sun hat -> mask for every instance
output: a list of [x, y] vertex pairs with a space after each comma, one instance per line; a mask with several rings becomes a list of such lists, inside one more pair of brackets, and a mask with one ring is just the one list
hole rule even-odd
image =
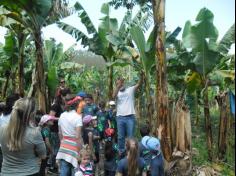
[[109, 101], [109, 105], [115, 105], [115, 101]]
[[152, 151], [158, 152], [159, 155], [161, 149], [160, 148], [160, 143], [159, 139], [158, 139], [154, 137], [148, 136], [146, 136], [142, 138], [141, 142], [144, 147], [149, 150]]
[[82, 99], [80, 96], [75, 96], [74, 98], [66, 102], [67, 105], [71, 105]]
[[77, 93], [77, 96], [79, 96], [83, 98], [87, 97], [86, 96], [86, 93], [82, 91], [81, 91]]
[[83, 124], [86, 125], [88, 124], [93, 120], [91, 115], [85, 115], [87, 116], [83, 117]]
[[57, 120], [59, 119], [54, 116], [48, 115], [43, 115], [40, 120], [39, 125], [43, 125], [49, 121], [52, 120]]

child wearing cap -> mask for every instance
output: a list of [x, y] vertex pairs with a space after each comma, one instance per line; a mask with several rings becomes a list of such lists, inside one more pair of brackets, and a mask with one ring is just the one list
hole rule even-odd
[[97, 117], [96, 116], [86, 115], [83, 119], [83, 138], [84, 144], [88, 144], [91, 149], [92, 149], [94, 158], [95, 164], [99, 162], [99, 141], [100, 137], [99, 134], [95, 133], [96, 132], [93, 126], [93, 125], [95, 122]]
[[92, 120], [93, 132], [93, 144], [95, 155], [96, 158], [94, 162], [95, 162], [95, 164], [99, 163], [99, 158], [100, 160], [99, 156], [100, 144], [99, 145], [100, 139], [100, 134], [98, 130], [98, 127], [97, 116], [92, 116]]
[[52, 139], [51, 136], [51, 132], [50, 128], [54, 123], [54, 121], [58, 119], [53, 116], [49, 115], [45, 114], [47, 115], [43, 115], [40, 120], [39, 125], [41, 128], [41, 133], [46, 145], [47, 153], [47, 158], [42, 160], [40, 168], [40, 175], [44, 176], [47, 172], [47, 166], [51, 166], [47, 164], [49, 157], [51, 157], [52, 153], [52, 147], [51, 143]]
[[147, 124], [143, 124], [140, 129], [140, 133], [142, 137], [142, 138], [139, 144], [140, 152], [140, 156], [143, 157], [147, 165], [147, 175], [150, 176], [164, 176], [164, 163], [163, 156], [162, 156], [160, 143], [161, 135], [163, 128], [163, 127], [161, 124], [158, 129], [157, 127], [158, 138], [157, 138], [150, 136], [150, 129], [148, 125]]
[[115, 101], [109, 101], [108, 117], [108, 121], [109, 127], [110, 128], [116, 129], [114, 130], [117, 131], [116, 118], [116, 108]]
[[93, 146], [93, 130], [92, 121], [92, 117], [91, 115], [87, 115], [83, 117], [83, 137], [82, 135], [84, 143], [84, 144], [88, 144], [92, 150]]

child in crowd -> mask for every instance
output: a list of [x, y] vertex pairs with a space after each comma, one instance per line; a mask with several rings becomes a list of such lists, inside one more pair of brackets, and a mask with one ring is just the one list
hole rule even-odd
[[99, 149], [100, 134], [98, 130], [98, 127], [97, 116], [94, 116], [92, 117], [93, 121], [92, 119], [93, 131], [93, 144], [95, 155], [96, 158], [94, 162], [95, 164], [99, 163], [99, 151], [100, 147]]
[[115, 176], [146, 176], [146, 166], [145, 162], [143, 158], [139, 157], [139, 148], [138, 141], [134, 138], [128, 138], [126, 141], [126, 157], [122, 159], [118, 162], [117, 169], [117, 175]]
[[50, 166], [48, 162], [49, 157], [53, 154], [51, 142], [51, 132], [50, 128], [53, 124], [55, 120], [57, 120], [58, 119], [53, 116], [47, 115], [43, 115], [40, 120], [40, 121], [38, 125], [42, 128], [41, 129], [42, 136], [45, 142], [47, 151], [47, 158], [42, 160], [40, 170], [40, 175], [43, 176], [47, 173], [47, 166]]
[[85, 107], [83, 109], [83, 116], [90, 115], [95, 116], [98, 110], [98, 108], [93, 102], [93, 98], [91, 94], [86, 94], [86, 98], [85, 96], [84, 100], [86, 104]]
[[94, 176], [94, 166], [92, 156], [92, 151], [88, 145], [86, 145], [80, 150], [78, 160], [78, 167], [76, 173], [75, 171], [75, 176]]
[[114, 129], [110, 128], [107, 128], [105, 131], [105, 142], [104, 159], [104, 168], [105, 176], [115, 176], [117, 167], [118, 157], [118, 147], [116, 143], [114, 141], [114, 136], [115, 132]]
[[91, 149], [93, 153], [95, 163], [98, 163], [99, 161], [99, 141], [100, 137], [98, 133], [97, 135], [95, 128], [93, 127], [97, 117], [96, 116], [86, 115], [83, 119], [83, 138], [84, 144], [88, 144]]
[[104, 133], [106, 128], [108, 128], [108, 113], [105, 109], [106, 105], [105, 107], [105, 102], [103, 101], [102, 100], [99, 104], [99, 111], [97, 112], [98, 124], [98, 128], [100, 135], [102, 141], [104, 138]]
[[91, 149], [93, 149], [93, 127], [92, 120], [93, 116], [89, 115], [86, 115], [83, 119], [83, 137], [82, 135], [84, 143], [84, 144], [88, 144]]
[[[109, 128], [113, 128], [116, 132], [117, 131], [116, 116], [116, 110], [115, 101], [109, 101], [108, 117], [108, 122]], [[114, 138], [116, 141], [117, 139], [117, 133], [115, 133]]]
[[164, 162], [163, 157], [161, 151], [160, 143], [161, 135], [163, 128], [161, 124], [157, 130], [157, 132], [158, 138], [157, 138], [150, 136], [150, 129], [148, 125], [147, 124], [143, 124], [140, 129], [140, 133], [142, 137], [140, 144], [139, 142], [140, 150], [140, 156], [144, 158], [147, 165], [147, 170], [148, 176], [164, 176]]

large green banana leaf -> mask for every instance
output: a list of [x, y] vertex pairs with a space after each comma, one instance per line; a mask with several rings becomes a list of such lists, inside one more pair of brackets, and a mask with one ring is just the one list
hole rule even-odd
[[3, 5], [7, 10], [12, 11], [19, 13], [22, 11], [26, 11], [27, 13], [27, 14], [31, 20], [25, 20], [25, 24], [26, 23], [29, 25], [26, 27], [31, 27], [40, 28], [44, 23], [46, 18], [49, 14], [52, 4], [51, 0], [1, 0], [0, 3], [0, 5]]
[[76, 2], [76, 4], [74, 6], [77, 11], [78, 11], [78, 15], [80, 18], [82, 23], [83, 23], [87, 30], [88, 34], [90, 34], [97, 33], [96, 28], [94, 26], [87, 13], [79, 2]]
[[191, 48], [196, 55], [193, 61], [196, 67], [196, 69], [201, 75], [205, 76], [213, 70], [217, 63], [221, 62], [220, 61], [219, 53], [216, 50], [216, 43], [218, 35], [218, 32], [216, 28], [213, 23], [213, 20], [214, 16], [211, 11], [205, 8], [202, 8], [196, 18], [197, 24], [193, 25], [188, 21], [186, 22], [182, 36], [184, 45], [187, 48]]
[[223, 37], [220, 42], [218, 46], [218, 50], [224, 54], [227, 54], [229, 51], [232, 44], [235, 43], [235, 24], [233, 24]]
[[[148, 50], [146, 49], [150, 49], [150, 45], [147, 45], [145, 39], [143, 32], [139, 26], [133, 26], [130, 31], [132, 38], [134, 41], [139, 51], [140, 55], [141, 62], [145, 71], [145, 73], [148, 73], [152, 67], [155, 62], [155, 57], [152, 51], [153, 50]], [[151, 34], [152, 36], [152, 33]]]

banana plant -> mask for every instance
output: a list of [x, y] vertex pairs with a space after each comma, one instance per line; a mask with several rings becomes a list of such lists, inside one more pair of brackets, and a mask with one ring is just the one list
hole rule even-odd
[[15, 92], [17, 92], [22, 96], [24, 96], [24, 56], [25, 42], [27, 38], [29, 35], [29, 31], [22, 26], [21, 24], [14, 20], [4, 15], [5, 14], [10, 12], [3, 8], [2, 8], [0, 12], [0, 26], [6, 27], [15, 37], [16, 39], [16, 45], [18, 49], [18, 53], [20, 53], [16, 56], [18, 59], [18, 73], [16, 77], [16, 88]]
[[56, 1], [48, 0], [40, 0], [36, 1], [26, 0], [1, 0], [0, 2], [0, 6], [1, 6], [9, 11], [9, 13], [5, 13], [4, 16], [8, 17], [13, 19], [22, 25], [25, 29], [29, 30], [34, 40], [36, 51], [36, 60], [35, 79], [37, 79], [33, 82], [37, 85], [33, 86], [37, 91], [38, 99], [39, 110], [40, 109], [45, 112], [46, 112], [46, 96], [45, 92], [46, 90], [45, 85], [44, 72], [44, 68], [43, 64], [44, 61], [43, 56], [44, 58], [43, 49], [43, 41], [41, 35], [41, 30], [44, 25], [55, 22], [49, 19], [50, 15], [52, 15], [52, 16], [56, 14], [60, 16], [61, 18], [61, 13], [53, 13], [53, 2], [55, 2]]
[[[56, 88], [59, 82], [58, 81], [58, 74], [57, 69], [58, 71], [58, 67], [63, 61], [63, 54], [64, 56], [63, 49], [63, 44], [59, 43], [58, 45], [54, 40], [45, 40], [44, 48], [44, 52], [45, 56], [43, 57], [45, 58], [44, 62], [44, 66], [46, 74], [46, 83], [48, 90], [48, 100], [52, 100], [54, 97], [54, 93], [55, 95]], [[50, 105], [50, 102], [49, 103]]]
[[146, 43], [144, 35], [140, 27], [136, 26], [135, 26], [133, 27], [132, 27], [130, 32], [132, 37], [139, 51], [140, 55], [140, 59], [143, 70], [142, 70], [145, 76], [145, 89], [147, 101], [147, 111], [148, 111], [147, 115], [149, 118], [149, 123], [152, 124], [153, 110], [153, 105], [150, 93], [150, 71], [153, 66], [154, 66], [155, 62], [155, 50], [153, 46], [154, 46], [155, 30], [151, 33], [149, 38], [147, 42]]
[[[108, 4], [107, 3], [103, 4], [101, 8], [101, 13], [105, 16], [100, 19], [101, 21], [97, 31], [87, 13], [79, 2], [77, 2], [74, 6], [77, 11], [82, 23], [83, 23], [87, 30], [88, 34], [92, 35], [92, 37], [90, 37], [82, 32], [78, 29], [73, 27], [73, 26], [60, 22], [57, 23], [60, 28], [66, 32], [72, 35], [77, 41], [81, 40], [81, 44], [84, 46], [88, 46], [90, 51], [91, 51], [98, 55], [101, 55], [108, 64], [107, 67], [108, 67], [109, 77], [109, 91], [108, 95], [110, 99], [112, 97], [113, 87], [113, 66], [116, 59], [116, 57], [118, 49], [114, 47], [112, 42], [117, 42], [116, 39], [117, 40], [116, 36], [120, 33], [124, 34], [124, 30], [119, 30], [118, 27], [118, 23], [117, 19], [113, 18], [110, 17], [110, 8]], [[126, 20], [123, 20], [123, 22], [121, 26], [120, 25], [120, 29], [125, 29], [125, 21], [130, 19], [130, 15], [129, 18], [126, 15]], [[118, 41], [118, 42], [122, 42], [125, 41], [126, 37], [125, 37]], [[137, 20], [139, 18], [136, 18], [136, 22]], [[121, 35], [124, 36], [126, 35]]]
[[[5, 43], [0, 50], [1, 61], [1, 69], [4, 74], [2, 77], [3, 79], [5, 76], [5, 81], [2, 92], [2, 96], [4, 99], [7, 93], [7, 89], [12, 88], [10, 89], [14, 90], [13, 86], [14, 84], [14, 80], [15, 76], [13, 76], [16, 72], [17, 65], [13, 64], [17, 62], [17, 55], [18, 49], [16, 45], [15, 46], [16, 40], [15, 36], [11, 33], [8, 33], [5, 37]], [[13, 85], [11, 86], [9, 86], [10, 80], [10, 78], [13, 78], [13, 82], [12, 80]]]
[[[186, 22], [182, 38], [185, 47], [191, 49], [194, 56], [193, 60], [189, 61], [193, 63], [195, 68], [192, 68], [191, 72], [188, 77], [187, 82], [190, 85], [197, 84], [194, 86], [192, 86], [193, 90], [200, 87], [201, 88], [204, 102], [204, 112], [206, 120], [205, 119], [205, 124], [207, 136], [208, 156], [209, 160], [211, 160], [213, 156], [212, 149], [213, 142], [211, 124], [209, 107], [208, 92], [208, 88], [210, 84], [210, 75], [221, 61], [223, 57], [221, 52], [218, 48], [228, 48], [233, 43], [228, 41], [228, 44], [224, 45], [222, 40], [221, 45], [217, 45], [218, 31], [213, 23], [214, 15], [210, 10], [204, 8], [201, 9], [196, 18], [197, 24], [192, 25], [190, 21]], [[224, 50], [223, 53], [227, 52], [229, 50]]]
[[[13, 19], [21, 24], [30, 31], [33, 37], [35, 42], [36, 52], [36, 79], [37, 85], [36, 83], [37, 91], [38, 95], [39, 107], [42, 111], [46, 112], [46, 99], [44, 77], [43, 56], [43, 44], [41, 34], [41, 30], [46, 21], [46, 19], [49, 15], [52, 5], [52, 1], [42, 0], [33, 3], [32, 1], [26, 0], [2, 0], [0, 3], [3, 7], [10, 11], [11, 12], [4, 15], [6, 16]], [[23, 12], [25, 12], [24, 14], [23, 16]]]

